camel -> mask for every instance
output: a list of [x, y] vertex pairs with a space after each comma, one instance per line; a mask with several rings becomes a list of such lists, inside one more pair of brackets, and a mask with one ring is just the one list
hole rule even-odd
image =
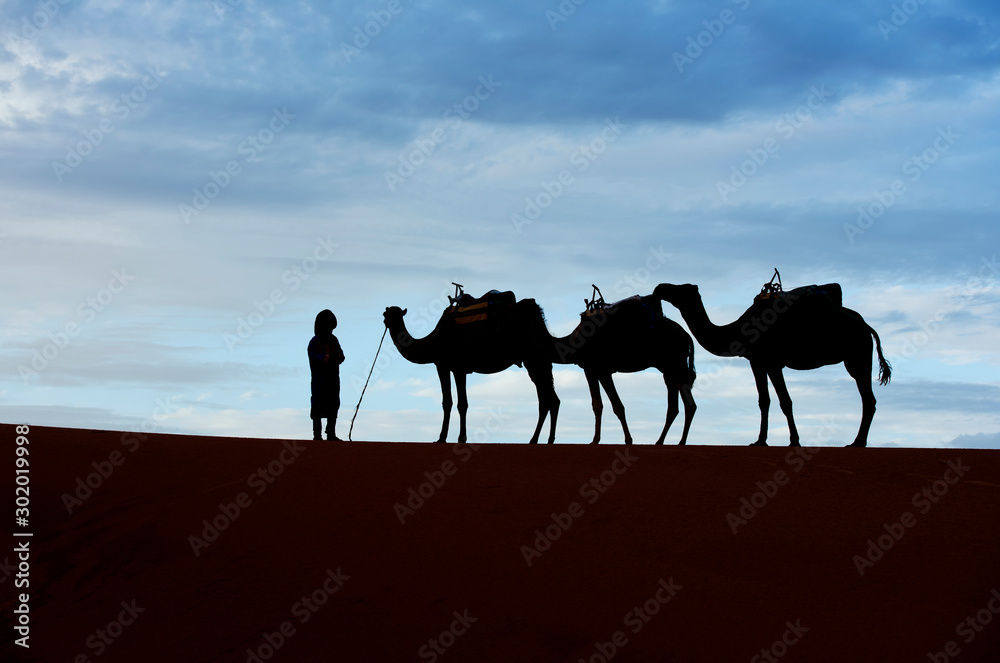
[[655, 444], [662, 445], [670, 427], [679, 412], [678, 393], [684, 401], [685, 419], [680, 445], [685, 445], [696, 407], [691, 391], [695, 377], [692, 339], [679, 324], [663, 316], [660, 300], [652, 297], [635, 297], [604, 307], [603, 297], [599, 300], [595, 299], [588, 303], [588, 310], [581, 314], [581, 322], [568, 337], [554, 339], [554, 363], [572, 363], [583, 367], [590, 391], [595, 419], [594, 445], [600, 442], [603, 405], [600, 390], [602, 385], [623, 428], [625, 444], [630, 445], [633, 440], [627, 425], [624, 406], [614, 385], [613, 374], [617, 372], [631, 373], [654, 367], [661, 372], [668, 391], [668, 406], [665, 425]]
[[790, 435], [790, 446], [800, 446], [798, 433], [793, 420], [792, 405], [782, 373], [784, 367], [805, 370], [841, 363], [855, 380], [862, 399], [862, 420], [857, 436], [849, 446], [865, 447], [875, 411], [876, 402], [871, 383], [873, 337], [879, 360], [879, 384], [887, 385], [891, 377], [891, 366], [883, 356], [879, 336], [857, 312], [841, 306], [841, 287], [836, 284], [807, 287], [756, 299], [753, 305], [734, 322], [721, 326], [713, 325], [708, 316], [696, 285], [659, 284], [654, 290], [654, 296], [666, 301], [678, 309], [698, 342], [712, 354], [725, 357], [740, 356], [749, 360], [758, 392], [761, 420], [759, 437], [753, 445], [766, 446], [769, 403], [768, 378], [774, 388], [781, 408], [787, 419]]
[[403, 318], [407, 311], [395, 306], [385, 308], [384, 322], [398, 351], [408, 361], [419, 364], [435, 364], [442, 389], [443, 421], [438, 443], [446, 443], [452, 406], [451, 375], [455, 380], [460, 427], [458, 443], [467, 441], [466, 416], [468, 407], [466, 381], [468, 373], [492, 374], [502, 371], [513, 365], [524, 366], [537, 391], [539, 406], [538, 422], [529, 443], [537, 443], [546, 416], [551, 415], [548, 443], [554, 443], [557, 417], [560, 402], [554, 389], [549, 336], [545, 326], [542, 310], [532, 298], [514, 302], [513, 293], [497, 293], [510, 295], [509, 300], [489, 302], [489, 314], [482, 314], [482, 318], [457, 324], [454, 307], [447, 309], [434, 329], [425, 338], [415, 339], [407, 331]]

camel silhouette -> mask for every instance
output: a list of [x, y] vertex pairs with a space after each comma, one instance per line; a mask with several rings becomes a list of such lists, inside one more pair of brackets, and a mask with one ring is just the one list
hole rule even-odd
[[631, 373], [654, 367], [661, 372], [668, 391], [668, 406], [665, 424], [656, 444], [661, 446], [678, 412], [678, 394], [683, 399], [685, 410], [684, 428], [679, 444], [685, 445], [696, 407], [691, 391], [695, 378], [693, 340], [679, 324], [663, 316], [660, 300], [651, 296], [630, 298], [612, 305], [605, 305], [598, 288], [594, 286], [594, 299], [587, 301], [587, 311], [581, 313], [581, 321], [569, 336], [553, 339], [554, 362], [561, 364], [574, 363], [583, 369], [589, 386], [595, 419], [594, 445], [600, 441], [603, 404], [600, 389], [602, 385], [623, 428], [625, 444], [632, 444], [633, 439], [627, 425], [624, 406], [614, 384], [613, 374], [617, 372]]
[[539, 406], [538, 422], [529, 443], [537, 443], [546, 416], [551, 415], [548, 443], [554, 443], [557, 416], [560, 402], [553, 385], [550, 338], [546, 329], [542, 310], [532, 298], [514, 302], [513, 293], [497, 293], [511, 296], [488, 302], [488, 313], [478, 313], [463, 320], [456, 317], [456, 306], [447, 309], [433, 330], [425, 338], [415, 339], [408, 333], [403, 319], [407, 310], [394, 306], [385, 309], [384, 322], [398, 351], [408, 361], [419, 364], [435, 364], [442, 389], [443, 424], [438, 442], [446, 443], [452, 406], [451, 375], [455, 380], [460, 427], [458, 442], [463, 443], [467, 440], [466, 417], [468, 407], [466, 380], [469, 373], [493, 374], [502, 371], [513, 365], [523, 366], [536, 387]]
[[718, 327], [709, 318], [696, 285], [659, 284], [653, 295], [677, 307], [697, 341], [708, 351], [719, 356], [740, 356], [749, 360], [758, 392], [761, 421], [758, 440], [752, 444], [766, 446], [769, 403], [768, 378], [774, 387], [781, 408], [787, 419], [791, 446], [800, 446], [798, 433], [793, 420], [792, 405], [782, 372], [783, 367], [805, 370], [841, 363], [855, 380], [862, 399], [862, 420], [856, 439], [848, 446], [865, 447], [875, 411], [876, 402], [871, 383], [873, 337], [879, 360], [879, 383], [885, 386], [891, 378], [891, 367], [883, 356], [879, 336], [856, 311], [842, 307], [840, 285], [808, 286], [783, 293], [764, 293], [734, 322]]

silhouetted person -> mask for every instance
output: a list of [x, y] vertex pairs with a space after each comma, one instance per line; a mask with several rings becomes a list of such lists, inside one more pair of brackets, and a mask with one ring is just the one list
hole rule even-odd
[[328, 440], [340, 441], [335, 432], [337, 415], [340, 405], [340, 384], [339, 367], [345, 358], [338, 340], [332, 333], [337, 326], [336, 316], [330, 310], [326, 309], [317, 314], [314, 325], [314, 336], [310, 341], [307, 348], [311, 373], [311, 410], [310, 414], [313, 424], [313, 440], [321, 440], [322, 419], [327, 418], [326, 436]]

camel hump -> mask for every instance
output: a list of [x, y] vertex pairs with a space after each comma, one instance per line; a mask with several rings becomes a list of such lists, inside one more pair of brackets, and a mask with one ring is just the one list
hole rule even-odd
[[516, 302], [515, 294], [511, 291], [499, 291], [494, 289], [483, 295], [480, 299], [488, 301], [491, 303], [497, 303], [510, 306], [514, 305]]
[[662, 305], [662, 301], [657, 297], [650, 295], [645, 296], [635, 295], [612, 304], [610, 308], [643, 315], [648, 316], [652, 319], [663, 318]]
[[647, 295], [640, 297], [641, 303], [648, 309], [649, 309], [654, 319], [663, 318], [662, 301], [660, 298], [653, 295]]

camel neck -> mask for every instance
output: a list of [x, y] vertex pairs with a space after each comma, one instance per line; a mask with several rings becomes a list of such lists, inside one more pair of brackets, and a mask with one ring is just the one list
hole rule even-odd
[[432, 350], [432, 340], [433, 332], [422, 339], [415, 339], [407, 330], [404, 321], [400, 321], [389, 326], [389, 333], [393, 343], [402, 356], [408, 361], [419, 364], [426, 364], [435, 362]]
[[552, 347], [551, 361], [555, 364], [576, 364], [579, 342], [574, 332], [564, 337], [558, 337], [550, 336]]
[[715, 325], [709, 318], [701, 297], [698, 296], [680, 310], [682, 316], [699, 344], [709, 352], [718, 356], [743, 356], [745, 349], [741, 341], [738, 321], [722, 326]]

